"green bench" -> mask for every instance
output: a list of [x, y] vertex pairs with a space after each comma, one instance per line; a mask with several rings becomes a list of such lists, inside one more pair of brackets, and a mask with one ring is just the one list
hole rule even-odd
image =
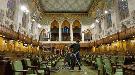
[[31, 60], [29, 59], [24, 59], [25, 65], [27, 66], [27, 70], [34, 70], [32, 71], [39, 74], [37, 75], [44, 75], [45, 73], [45, 72], [42, 68], [41, 70], [39, 66], [34, 66], [31, 64]]
[[100, 56], [96, 57], [96, 62], [98, 69], [97, 67], [98, 71], [98, 75], [104, 75], [103, 72], [104, 71], [103, 68], [103, 63], [102, 58], [103, 57]]
[[16, 61], [12, 61], [11, 63], [13, 74], [14, 75], [37, 75], [39, 74], [29, 73], [29, 70], [24, 70], [23, 67], [21, 60], [14, 60]]

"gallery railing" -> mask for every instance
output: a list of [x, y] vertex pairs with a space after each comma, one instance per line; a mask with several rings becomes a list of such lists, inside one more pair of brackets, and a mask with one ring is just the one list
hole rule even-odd
[[33, 40], [32, 37], [27, 36], [29, 35], [22, 34], [19, 32], [17, 32], [10, 28], [5, 26], [6, 25], [0, 25], [0, 35], [5, 38], [11, 40], [16, 40], [24, 42], [22, 43], [32, 44], [36, 46], [40, 46], [39, 45], [37, 40]]

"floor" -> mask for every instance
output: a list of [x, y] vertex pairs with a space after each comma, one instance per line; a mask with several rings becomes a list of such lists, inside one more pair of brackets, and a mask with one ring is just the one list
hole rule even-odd
[[81, 67], [82, 70], [80, 71], [78, 71], [78, 66], [77, 68], [76, 66], [74, 71], [70, 71], [68, 68], [63, 66], [64, 65], [63, 60], [61, 60], [57, 63], [56, 67], [60, 67], [59, 71], [55, 72], [52, 72], [51, 75], [98, 75], [96, 70], [92, 70], [90, 66], [85, 66], [84, 63]]

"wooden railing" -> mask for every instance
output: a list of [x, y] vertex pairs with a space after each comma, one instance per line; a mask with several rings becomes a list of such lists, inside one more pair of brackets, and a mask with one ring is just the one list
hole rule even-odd
[[21, 34], [20, 32], [17, 32], [10, 28], [3, 25], [0, 25], [0, 34], [5, 38], [9, 40], [18, 40], [24, 42], [22, 43], [33, 44], [35, 46], [39, 46], [39, 42], [37, 40], [33, 40], [31, 36], [30, 38], [28, 35]]
[[103, 44], [109, 44], [115, 41], [122, 40], [126, 40], [127, 39], [135, 36], [135, 27], [130, 27], [132, 28], [128, 28], [123, 31], [115, 33], [115, 34], [108, 36], [99, 40], [97, 40], [93, 42], [90, 43], [91, 48], [93, 46], [97, 46]]

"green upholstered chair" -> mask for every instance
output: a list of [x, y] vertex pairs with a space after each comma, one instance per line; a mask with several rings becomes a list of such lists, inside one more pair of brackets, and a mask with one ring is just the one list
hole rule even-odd
[[105, 56], [103, 59], [104, 65], [105, 70], [106, 74], [111, 75], [113, 75], [113, 72], [110, 59], [108, 59], [110, 58]]
[[52, 66], [52, 59], [49, 59], [48, 62], [47, 67], [51, 68]]
[[116, 67], [117, 61], [117, 56], [111, 56], [110, 59], [112, 65], [113, 73], [113, 75], [116, 71], [117, 65]]
[[38, 75], [44, 75], [45, 74], [44, 70], [39, 70], [41, 69], [37, 66], [32, 66], [31, 63], [30, 59], [24, 59], [26, 65], [28, 70], [32, 70], [36, 73], [38, 73]]
[[46, 75], [50, 75], [50, 68], [47, 67], [47, 60], [44, 60], [40, 57], [38, 57], [39, 63], [40, 63], [39, 68], [40, 70], [44, 70], [45, 74]]
[[52, 60], [52, 67], [54, 67], [56, 63], [56, 60]]
[[91, 56], [92, 64], [95, 64], [96, 60], [96, 56], [94, 55]]
[[19, 60], [15, 60], [17, 61], [12, 61], [11, 64], [13, 72], [13, 75], [38, 75], [36, 74], [28, 74], [28, 70], [23, 70], [23, 66], [21, 61]]
[[50, 68], [55, 66], [59, 59], [58, 57], [58, 60], [56, 56], [55, 58], [54, 56], [50, 58], [48, 64], [49, 69]]
[[85, 60], [87, 63], [89, 59], [89, 55], [86, 55]]
[[89, 62], [92, 63], [92, 57], [93, 56], [89, 55]]
[[96, 62], [98, 69], [98, 75], [103, 75], [103, 62], [101, 56], [97, 56], [99, 57], [96, 57]]
[[123, 72], [116, 72], [115, 75], [124, 75]]
[[117, 61], [116, 63], [117, 60], [117, 57], [115, 56], [111, 56], [111, 63], [114, 65], [116, 65]]
[[50, 75], [50, 68], [47, 67], [47, 63], [46, 62], [42, 62], [40, 65], [40, 69], [43, 70], [44, 70], [45, 74], [46, 75]]
[[123, 75], [123, 70], [122, 65], [124, 65], [125, 57], [126, 56], [118, 56], [117, 63], [118, 68], [117, 66], [116, 71], [115, 75]]
[[125, 56], [118, 56], [117, 63], [119, 65], [123, 65], [125, 60]]
[[91, 55], [87, 55], [86, 60], [86, 61], [90, 66], [92, 63], [92, 56]]

